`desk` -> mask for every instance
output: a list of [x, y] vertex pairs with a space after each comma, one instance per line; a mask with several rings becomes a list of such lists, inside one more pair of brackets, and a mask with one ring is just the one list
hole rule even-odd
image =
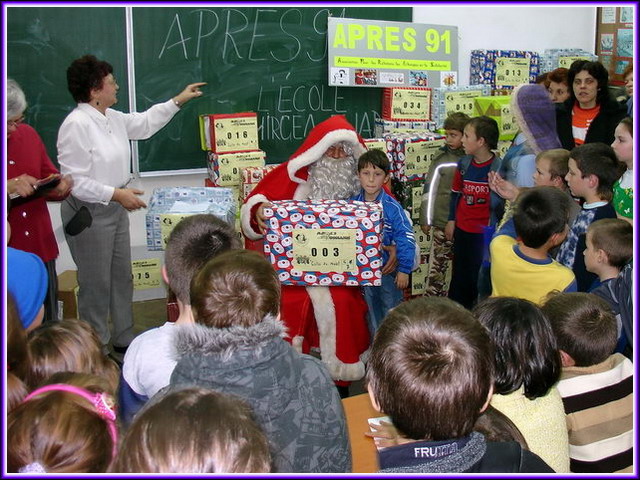
[[371, 405], [368, 393], [364, 393], [356, 396], [346, 398], [342, 400], [349, 432], [349, 437], [352, 453], [352, 473], [372, 473], [378, 471], [378, 466], [377, 451], [373, 439], [364, 435], [365, 432], [369, 431], [368, 419], [383, 416], [380, 412], [376, 411]]

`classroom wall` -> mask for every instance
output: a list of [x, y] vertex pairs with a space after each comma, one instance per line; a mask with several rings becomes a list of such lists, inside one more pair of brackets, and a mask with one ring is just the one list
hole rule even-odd
[[[443, 4], [439, 5], [414, 7], [414, 22], [459, 26], [459, 83], [466, 86], [469, 82], [469, 61], [471, 49], [506, 49], [542, 51], [547, 48], [572, 47], [594, 52], [595, 44], [596, 6], [579, 7], [546, 5], [538, 6], [500, 6], [482, 5], [478, 6]], [[154, 188], [169, 186], [203, 186], [205, 174], [141, 178], [137, 182], [138, 187], [146, 192], [142, 199], [147, 203]], [[58, 272], [76, 268], [67, 247], [61, 225], [59, 204], [51, 203], [49, 207], [56, 236], [60, 245], [60, 254], [57, 264]], [[130, 214], [132, 250], [135, 258], [146, 244], [145, 219], [145, 209]], [[158, 293], [157, 289], [152, 292], [136, 292], [136, 299], [145, 299]], [[153, 256], [160, 257], [163, 252], [154, 252]]]

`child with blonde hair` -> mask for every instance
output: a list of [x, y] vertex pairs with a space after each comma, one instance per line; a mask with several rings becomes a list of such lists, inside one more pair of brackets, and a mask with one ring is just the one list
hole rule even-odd
[[[7, 466], [9, 472], [26, 473], [105, 473], [114, 458], [117, 450], [117, 434], [115, 405], [111, 392], [107, 392], [105, 382], [98, 377], [83, 376], [75, 380], [73, 374], [65, 373], [64, 377], [53, 377], [52, 382], [65, 379], [67, 383], [54, 383], [42, 386], [29, 394], [19, 406], [9, 413], [7, 420], [7, 437], [11, 439], [7, 446]], [[83, 386], [74, 385], [76, 382]]]
[[69, 372], [93, 374], [106, 379], [109, 383], [111, 391], [116, 391], [119, 377], [119, 370], [116, 364], [108, 357], [103, 354], [102, 345], [94, 329], [86, 322], [74, 319], [66, 319], [60, 322], [46, 324], [33, 331], [28, 337], [27, 344], [29, 359], [29, 364], [26, 376], [26, 383], [32, 388], [36, 388], [43, 384], [53, 374], [59, 372]]
[[113, 472], [130, 473], [268, 473], [272, 470], [268, 442], [262, 430], [257, 424], [249, 407], [238, 397], [202, 388], [194, 388], [166, 392], [158, 401], [155, 397], [135, 418], [123, 439], [117, 460], [112, 469]]

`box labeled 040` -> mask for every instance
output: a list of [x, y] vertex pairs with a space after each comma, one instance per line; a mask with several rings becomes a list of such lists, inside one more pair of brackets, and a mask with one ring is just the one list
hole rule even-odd
[[319, 286], [381, 286], [382, 269], [381, 240], [383, 225], [382, 207], [379, 203], [341, 200], [311, 201], [292, 201], [274, 201], [270, 207], [263, 209], [267, 220], [267, 229], [264, 242], [264, 252], [274, 267], [283, 285]]

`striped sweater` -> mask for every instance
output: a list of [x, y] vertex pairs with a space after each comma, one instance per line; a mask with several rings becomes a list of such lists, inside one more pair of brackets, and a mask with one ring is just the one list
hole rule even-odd
[[575, 473], [594, 473], [633, 472], [633, 364], [623, 355], [616, 353], [600, 364], [587, 367], [564, 367], [558, 389], [563, 399], [569, 434], [571, 466], [571, 471]]

